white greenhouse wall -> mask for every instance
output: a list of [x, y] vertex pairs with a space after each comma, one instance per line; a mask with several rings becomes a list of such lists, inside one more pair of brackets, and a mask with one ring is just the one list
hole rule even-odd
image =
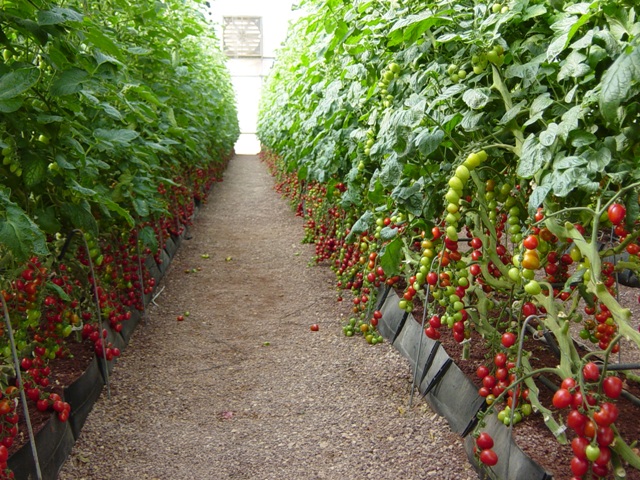
[[257, 126], [258, 106], [264, 77], [268, 74], [274, 59], [277, 50], [285, 39], [289, 21], [299, 15], [299, 11], [292, 11], [293, 0], [211, 0], [209, 9], [205, 14], [212, 20], [217, 35], [221, 42], [223, 37], [222, 26], [224, 17], [262, 17], [262, 58], [228, 58], [228, 65], [236, 94], [241, 135], [235, 147], [237, 154], [256, 154], [260, 148], [256, 135]]

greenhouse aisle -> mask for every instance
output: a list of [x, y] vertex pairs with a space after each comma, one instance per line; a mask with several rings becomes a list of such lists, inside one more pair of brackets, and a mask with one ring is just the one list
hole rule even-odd
[[[111, 376], [111, 399], [104, 390], [59, 478], [65, 480], [128, 479], [195, 480], [220, 479], [470, 479], [478, 477], [468, 464], [459, 437], [420, 400], [408, 409], [411, 376], [408, 364], [389, 344], [370, 346], [360, 338], [344, 338], [340, 326], [348, 317], [349, 307], [335, 301], [332, 272], [326, 267], [310, 267], [314, 248], [302, 244], [302, 222], [273, 190], [273, 179], [256, 156], [237, 156], [231, 162], [223, 183], [216, 184], [207, 204], [200, 212], [161, 284], [146, 325], [139, 326]], [[319, 332], [309, 330], [312, 323], [319, 323]]]

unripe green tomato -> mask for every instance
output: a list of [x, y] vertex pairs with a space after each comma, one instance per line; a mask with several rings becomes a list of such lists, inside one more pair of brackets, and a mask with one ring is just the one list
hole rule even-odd
[[[491, 199], [487, 204], [487, 208], [491, 210], [495, 210], [497, 207], [497, 203], [495, 199]], [[489, 193], [493, 194], [493, 192], [486, 192]]]
[[520, 233], [521, 229], [521, 227], [518, 223], [517, 225], [511, 225], [509, 228], [509, 233], [513, 235]]
[[393, 72], [391, 71], [386, 71], [383, 76], [383, 81], [386, 81], [387, 83], [391, 82], [394, 78], [395, 76]]
[[480, 74], [484, 71], [484, 67], [482, 67], [479, 65], [474, 65], [473, 68], [473, 72], [476, 74]]
[[458, 83], [460, 79], [456, 72], [454, 74], [450, 76], [451, 81], [455, 83]]
[[450, 188], [445, 196], [445, 199], [450, 203], [458, 204], [460, 200], [460, 197], [456, 191]]
[[505, 201], [505, 208], [511, 209], [516, 203], [516, 199], [513, 197], [509, 196]]
[[457, 72], [457, 74], [460, 80], [464, 80], [467, 76], [467, 72], [465, 70], [461, 69]]
[[416, 275], [416, 282], [414, 283], [420, 284], [418, 285], [424, 284], [425, 278], [425, 274], [421, 272], [418, 272]]
[[532, 413], [532, 408], [531, 404], [527, 403], [525, 403], [521, 405], [521, 409], [522, 413], [525, 417], [528, 416], [530, 416]]
[[519, 282], [521, 277], [520, 276], [520, 272], [518, 268], [517, 267], [513, 267], [509, 269], [508, 274], [509, 278], [514, 282]]
[[522, 241], [523, 237], [524, 236], [520, 233], [511, 236], [512, 243], [517, 244], [518, 244]]
[[495, 221], [497, 217], [497, 212], [495, 210], [491, 210], [489, 213], [489, 218], [491, 221]]
[[462, 287], [465, 287], [469, 285], [469, 282], [467, 278], [462, 276], [457, 280], [457, 284]]
[[396, 63], [392, 63], [389, 65], [389, 69], [392, 73], [396, 74], [400, 73], [401, 69], [401, 67]]
[[456, 303], [454, 302], [458, 302], [461, 300], [459, 296], [458, 295], [454, 293], [454, 294], [449, 295], [449, 302], [452, 304]]
[[455, 175], [457, 177], [464, 183], [468, 181], [470, 174], [469, 170], [466, 166], [462, 165], [461, 165], [456, 168]]
[[519, 208], [516, 206], [512, 206], [509, 211], [509, 215], [515, 217], [519, 217], [521, 212]]
[[442, 291], [440, 290], [433, 290], [431, 293], [434, 298], [434, 299], [438, 300], [442, 298]]
[[542, 289], [541, 288], [540, 284], [535, 280], [530, 280], [524, 287], [525, 292], [530, 295], [536, 295], [540, 294]]
[[486, 201], [490, 201], [495, 199], [495, 193], [492, 191], [489, 191], [485, 192], [485, 199]]
[[451, 76], [452, 75], [458, 71], [458, 66], [454, 64], [450, 64], [447, 69], [447, 73]]
[[519, 225], [520, 221], [520, 219], [516, 216], [509, 216], [507, 220], [507, 223], [510, 225]]
[[463, 310], [465, 306], [464, 305], [462, 302], [458, 301], [459, 302], [455, 302], [453, 305], [454, 310], [459, 311]]
[[457, 204], [453, 203], [449, 203], [446, 209], [449, 213], [454, 214], [459, 211], [459, 207]]
[[511, 191], [513, 187], [512, 186], [510, 183], [506, 182], [507, 183], [502, 184], [500, 188], [501, 193], [504, 195], [508, 195]]
[[452, 241], [456, 241], [458, 240], [458, 236], [457, 229], [451, 225], [447, 227], [446, 232], [446, 236]]
[[463, 182], [458, 177], [454, 176], [449, 179], [448, 185], [460, 196], [464, 186]]
[[522, 270], [521, 274], [524, 279], [529, 280], [533, 280], [535, 277], [535, 272], [534, 270], [526, 269], [522, 269]]
[[460, 321], [462, 321], [462, 315], [461, 311], [456, 311], [452, 316], [454, 323]]
[[469, 170], [471, 170], [475, 168], [481, 164], [483, 160], [482, 161], [482, 156], [478, 153], [471, 153], [463, 163]]
[[453, 213], [449, 212], [445, 217], [445, 222], [449, 225], [456, 225], [457, 223], [457, 219], [454, 214], [455, 212]]
[[424, 255], [424, 251], [423, 254], [423, 256], [421, 256], [420, 261], [421, 267], [423, 267], [428, 268], [428, 267], [430, 264], [431, 263], [428, 257]]
[[429, 269], [426, 265], [422, 264], [422, 259], [425, 257], [421, 257], [421, 267], [420, 265], [419, 273], [423, 275], [422, 279], [426, 278], [427, 272], [428, 274]]

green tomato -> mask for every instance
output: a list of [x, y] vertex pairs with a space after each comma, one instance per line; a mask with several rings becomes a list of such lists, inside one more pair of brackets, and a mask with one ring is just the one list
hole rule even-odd
[[518, 268], [517, 267], [513, 267], [509, 269], [508, 274], [509, 278], [514, 282], [519, 282], [520, 280], [520, 272]]
[[450, 187], [460, 195], [464, 187], [464, 185], [460, 178], [456, 177], [458, 176], [455, 176], [451, 177], [448, 183]]
[[463, 183], [468, 181], [470, 174], [469, 170], [465, 165], [461, 165], [457, 167], [455, 172], [455, 176], [460, 179]]
[[535, 280], [530, 280], [524, 287], [525, 292], [530, 295], [537, 295], [541, 293], [542, 289], [539, 283]]
[[445, 196], [445, 200], [446, 198], [447, 202], [456, 204], [460, 202], [460, 197], [456, 191], [450, 188]]
[[586, 448], [585, 452], [588, 459], [593, 462], [593, 461], [597, 460], [600, 455], [600, 448], [595, 445], [591, 444], [586, 447]]

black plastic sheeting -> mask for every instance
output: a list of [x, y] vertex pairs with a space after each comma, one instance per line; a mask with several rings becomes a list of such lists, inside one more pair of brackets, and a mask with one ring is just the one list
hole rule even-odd
[[508, 427], [499, 422], [495, 413], [483, 417], [487, 425], [483, 430], [488, 432], [494, 440], [494, 451], [498, 454], [499, 461], [493, 468], [479, 464], [474, 454], [475, 441], [470, 435], [478, 421], [477, 414], [487, 409], [486, 401], [478, 393], [478, 389], [449, 356], [439, 342], [428, 338], [423, 332], [421, 326], [412, 315], [408, 315], [398, 307], [399, 298], [394, 292], [385, 290], [386, 296], [384, 303], [378, 308], [384, 313], [378, 325], [379, 332], [408, 360], [411, 365], [418, 390], [433, 409], [447, 420], [452, 430], [465, 438], [465, 449], [470, 462], [482, 479], [519, 480], [548, 480], [553, 477], [542, 467], [525, 454], [515, 443]]

